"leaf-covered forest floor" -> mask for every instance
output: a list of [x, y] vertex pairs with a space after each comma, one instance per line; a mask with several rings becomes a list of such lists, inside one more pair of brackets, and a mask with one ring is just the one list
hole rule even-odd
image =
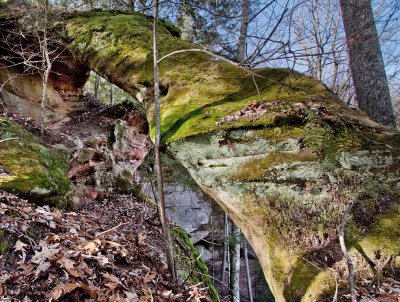
[[190, 287], [186, 285], [174, 286], [170, 281], [163, 250], [164, 243], [157, 211], [146, 202], [131, 195], [112, 195], [100, 201], [88, 204], [75, 211], [67, 211], [36, 206], [11, 194], [2, 192], [0, 196], [0, 244], [2, 252], [0, 258], [0, 291], [1, 301], [173, 301], [207, 301], [204, 293], [207, 291], [199, 286]]

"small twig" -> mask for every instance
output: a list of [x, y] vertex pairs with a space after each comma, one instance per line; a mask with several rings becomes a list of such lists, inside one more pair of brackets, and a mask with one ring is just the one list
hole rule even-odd
[[349, 272], [349, 278], [348, 276], [351, 294], [351, 298], [352, 302], [357, 302], [355, 287], [354, 280], [355, 276], [354, 272], [354, 268], [352, 260], [348, 253], [345, 242], [344, 237], [345, 231], [345, 227], [350, 215], [351, 210], [353, 206], [353, 202], [352, 202], [350, 203], [349, 203], [345, 211], [342, 223], [340, 224], [338, 233], [340, 245], [345, 259], [346, 260]]
[[20, 138], [8, 138], [0, 140], [0, 144], [1, 143], [8, 141], [17, 140]]
[[101, 235], [105, 235], [104, 234], [112, 231], [120, 227], [120, 226], [128, 224], [128, 222], [124, 223], [121, 223], [116, 226], [113, 227], [109, 229], [99, 233], [94, 236], [97, 237]]
[[175, 51], [172, 52], [160, 58], [157, 62], [158, 63], [159, 63], [165, 59], [176, 54], [184, 53], [189, 52], [200, 52], [205, 53], [209, 55], [222, 60], [236, 66], [241, 66], [240, 64], [226, 58], [222, 56], [215, 54], [210, 51], [203, 49], [194, 48], [190, 49], [183, 49]]
[[319, 266], [314, 263], [303, 257], [304, 262], [305, 261], [314, 267], [318, 270], [323, 271], [323, 269], [319, 267]]
[[338, 280], [337, 275], [335, 272], [335, 291], [332, 302], [337, 302], [338, 296], [339, 284], [337, 278]]
[[[194, 271], [193, 272], [193, 273], [198, 275], [205, 276], [209, 276], [210, 278], [211, 279], [216, 282], [220, 284], [227, 289], [230, 289], [228, 285], [224, 283], [220, 280], [216, 278], [200, 272], [192, 270], [190, 270], [190, 271]], [[179, 268], [181, 269], [179, 270], [188, 271], [189, 271], [189, 270], [190, 269]]]

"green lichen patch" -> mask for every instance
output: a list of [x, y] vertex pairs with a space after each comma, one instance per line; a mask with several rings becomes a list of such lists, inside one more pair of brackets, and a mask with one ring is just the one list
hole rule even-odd
[[174, 251], [176, 264], [179, 277], [186, 281], [186, 283], [193, 285], [197, 284], [201, 282], [208, 288], [208, 292], [213, 302], [214, 301], [219, 301], [219, 296], [215, 288], [212, 283], [208, 273], [208, 268], [200, 257], [200, 255], [190, 240], [189, 236], [185, 232], [181, 227], [175, 227], [171, 229], [172, 235], [176, 242], [174, 245]]
[[270, 141], [271, 141], [275, 143], [279, 143], [285, 141], [289, 139], [302, 140], [304, 139], [306, 135], [306, 131], [303, 127], [286, 125], [288, 126], [265, 128], [261, 130], [256, 130], [252, 133], [252, 137], [255, 138], [259, 137], [262, 138], [266, 138]]
[[307, 151], [301, 151], [294, 153], [274, 152], [260, 158], [254, 159], [246, 163], [240, 167], [240, 169], [231, 176], [232, 180], [249, 181], [260, 180], [266, 177], [266, 174], [269, 169], [279, 165], [285, 164], [289, 164], [299, 162], [315, 161], [319, 159], [314, 153]]
[[62, 154], [57, 154], [49, 149], [40, 144], [39, 140], [20, 126], [3, 117], [0, 121], [0, 139], [7, 140], [0, 144], [0, 163], [5, 172], [0, 177], [0, 189], [23, 195], [23, 196], [41, 204], [48, 204], [63, 207], [69, 205], [71, 185], [67, 177], [68, 166], [66, 157]]

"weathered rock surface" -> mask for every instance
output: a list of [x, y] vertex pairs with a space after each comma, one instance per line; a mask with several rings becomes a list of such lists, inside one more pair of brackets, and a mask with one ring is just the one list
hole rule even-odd
[[73, 181], [73, 197], [75, 205], [80, 205], [103, 197], [104, 193], [130, 191], [137, 189], [133, 177], [137, 169], [143, 161], [149, 150], [148, 128], [144, 114], [131, 103], [124, 103], [114, 106], [106, 106], [93, 102], [88, 104], [89, 110], [83, 115], [77, 115], [57, 130], [68, 134], [70, 138], [70, 156], [68, 176]]
[[[220, 204], [242, 230], [260, 259], [266, 278], [277, 301], [319, 301], [334, 291], [335, 281], [330, 268], [337, 267], [344, 272], [344, 265], [337, 241], [337, 229], [347, 205], [351, 202], [355, 203], [351, 219], [346, 230], [346, 238], [357, 269], [364, 268], [363, 272], [374, 271], [382, 259], [392, 256], [391, 271], [398, 273], [400, 249], [399, 154], [399, 134], [370, 121], [361, 111], [347, 109], [322, 83], [298, 73], [282, 69], [262, 69], [253, 71], [259, 94], [248, 71], [218, 60], [204, 53], [181, 53], [163, 60], [160, 65], [162, 83], [162, 132], [167, 151], [183, 165], [202, 189]], [[72, 54], [83, 64], [143, 101], [153, 132], [151, 29], [150, 18], [141, 15], [102, 12], [76, 15], [67, 20], [62, 34]], [[173, 36], [174, 30], [170, 25], [160, 28], [160, 55], [166, 55], [172, 51], [196, 47]]]

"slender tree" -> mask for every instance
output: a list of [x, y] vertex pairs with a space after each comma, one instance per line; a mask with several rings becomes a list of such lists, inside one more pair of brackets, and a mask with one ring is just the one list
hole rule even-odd
[[252, 281], [251, 283], [251, 280], [250, 269], [248, 257], [248, 244], [246, 239], [243, 235], [243, 250], [245, 265], [246, 274], [247, 284], [248, 294], [249, 298], [249, 302], [253, 302]]
[[161, 121], [160, 120], [160, 94], [159, 79], [158, 56], [158, 29], [159, 7], [159, 1], [155, 0], [154, 5], [153, 39], [154, 81], [154, 89], [155, 113], [156, 126], [155, 133], [155, 162], [157, 178], [158, 203], [161, 223], [163, 229], [163, 233], [166, 244], [165, 253], [166, 251], [167, 262], [168, 268], [171, 274], [172, 279], [175, 284], [176, 280], [176, 272], [173, 254], [173, 248], [169, 225], [166, 213], [165, 199], [163, 185], [163, 178], [160, 154]]
[[44, 15], [43, 36], [41, 40], [39, 35], [38, 35], [42, 53], [42, 64], [44, 72], [42, 84], [41, 112], [40, 117], [40, 135], [43, 136], [45, 127], [46, 100], [47, 98], [47, 87], [48, 81], [52, 66], [52, 64], [49, 53], [48, 44], [48, 37], [47, 33], [48, 21], [48, 14], [49, 4], [48, 0], [45, 0], [44, 7]]
[[100, 97], [100, 83], [101, 79], [99, 75], [96, 72], [95, 76], [94, 93], [96, 99], [99, 99]]
[[241, 232], [239, 228], [232, 222], [232, 227], [231, 250], [230, 255], [231, 253], [231, 265], [230, 286], [231, 290], [232, 302], [240, 302], [240, 236]]
[[224, 236], [223, 251], [223, 255], [220, 279], [223, 283], [225, 275], [225, 274], [228, 269], [229, 249], [228, 239], [229, 235], [229, 223], [228, 216], [225, 212], [224, 217]]
[[373, 119], [385, 125], [394, 126], [396, 125], [383, 59], [371, 4], [371, 0], [340, 0], [340, 3], [348, 48], [352, 75], [357, 101], [360, 108], [365, 111]]

